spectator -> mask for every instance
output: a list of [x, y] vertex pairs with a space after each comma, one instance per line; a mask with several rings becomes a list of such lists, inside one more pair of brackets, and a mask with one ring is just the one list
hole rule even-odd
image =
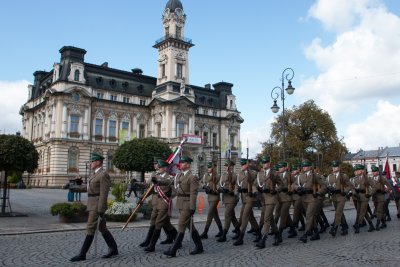
[[81, 201], [81, 187], [83, 183], [82, 177], [79, 175], [78, 174], [75, 180], [76, 187], [75, 190], [75, 201]]
[[136, 198], [138, 197], [137, 194], [137, 190], [136, 192], [137, 186], [136, 188], [137, 179], [136, 181], [135, 177], [132, 176], [131, 178], [130, 189], [129, 193], [125, 196], [128, 197], [130, 197], [132, 192], [133, 192]]

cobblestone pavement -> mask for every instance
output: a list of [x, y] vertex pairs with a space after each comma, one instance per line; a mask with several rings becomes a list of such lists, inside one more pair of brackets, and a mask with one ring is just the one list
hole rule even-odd
[[[70, 263], [69, 259], [78, 253], [83, 241], [85, 233], [83, 230], [71, 231], [63, 231], [0, 236], [0, 266], [189, 266], [274, 266], [399, 266], [400, 258], [400, 220], [396, 218], [395, 207], [391, 204], [392, 221], [388, 223], [388, 227], [378, 232], [367, 233], [366, 228], [362, 228], [361, 233], [356, 235], [351, 230], [349, 235], [332, 237], [327, 233], [322, 234], [320, 241], [309, 241], [305, 244], [295, 239], [286, 239], [288, 233], [284, 233], [283, 243], [277, 247], [272, 246], [272, 238], [268, 239], [266, 249], [256, 249], [253, 242], [254, 236], [246, 233], [244, 246], [234, 247], [231, 238], [225, 243], [216, 242], [214, 236], [218, 232], [214, 223], [209, 232], [209, 238], [203, 241], [205, 251], [202, 255], [189, 256], [189, 247], [193, 248], [193, 242], [188, 240], [189, 234], [187, 231], [183, 244], [183, 248], [178, 251], [176, 258], [167, 258], [162, 253], [170, 246], [157, 244], [155, 253], [146, 253], [138, 245], [144, 238], [147, 232], [147, 227], [132, 227], [121, 231], [120, 227], [110, 229], [118, 243], [120, 255], [111, 259], [101, 259], [101, 254], [105, 253], [107, 249], [104, 241], [100, 234], [97, 239], [98, 255], [94, 255], [94, 244], [87, 255], [87, 260], [79, 263]], [[350, 225], [354, 222], [355, 212], [350, 203], [347, 203], [346, 216]], [[329, 207], [324, 209], [330, 222], [334, 214]], [[195, 227], [201, 232], [204, 226], [204, 222], [198, 222]], [[199, 218], [204, 215], [195, 215]], [[165, 239], [163, 234], [160, 239]]]

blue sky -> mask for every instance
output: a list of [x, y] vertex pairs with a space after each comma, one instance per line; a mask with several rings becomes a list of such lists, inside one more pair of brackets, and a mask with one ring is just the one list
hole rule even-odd
[[[400, 142], [400, 133], [398, 129], [400, 106], [400, 6], [397, 0], [285, 0], [211, 1], [181, 0], [187, 16], [185, 34], [196, 45], [190, 49], [190, 83], [196, 85], [225, 81], [233, 83], [238, 106], [245, 121], [242, 126], [242, 144], [249, 142], [251, 155], [261, 151], [260, 142], [268, 140], [271, 123], [275, 116], [270, 110], [272, 103], [270, 92], [272, 88], [279, 85], [282, 71], [288, 66], [295, 70], [293, 85], [297, 91], [286, 99], [286, 107], [300, 104], [309, 99], [314, 99], [319, 106], [330, 113], [336, 124], [339, 136], [343, 136], [347, 146], [353, 151], [360, 148], [375, 149], [379, 146], [397, 146]], [[107, 61], [110, 67], [125, 70], [140, 67], [145, 75], [156, 76], [157, 49], [152, 48], [155, 41], [162, 36], [161, 15], [168, 0], [134, 1], [129, 0], [113, 1], [46, 1], [14, 0], [0, 3], [0, 60], [0, 97], [3, 107], [1, 112], [0, 131], [12, 133], [21, 128], [21, 119], [17, 112], [27, 97], [27, 84], [33, 82], [32, 73], [37, 70], [49, 70], [60, 58], [59, 49], [65, 45], [72, 45], [88, 50], [84, 61], [97, 64]]]

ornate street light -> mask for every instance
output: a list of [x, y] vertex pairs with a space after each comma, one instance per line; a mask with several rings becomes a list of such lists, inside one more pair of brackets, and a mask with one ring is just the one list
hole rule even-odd
[[[280, 108], [277, 104], [277, 100], [280, 96], [280, 98], [282, 102], [282, 124], [283, 146], [283, 155], [285, 162], [286, 160], [286, 141], [285, 120], [285, 90], [287, 90], [286, 91], [288, 95], [292, 95], [296, 89], [292, 86], [291, 82], [294, 76], [294, 72], [292, 68], [287, 68], [282, 72], [282, 76], [281, 80], [282, 82], [281, 87], [277, 86], [272, 89], [271, 93], [271, 97], [274, 101], [273, 105], [271, 109], [273, 113], [277, 113], [278, 112]], [[285, 79], [288, 83], [288, 85], [286, 89], [285, 89]]]

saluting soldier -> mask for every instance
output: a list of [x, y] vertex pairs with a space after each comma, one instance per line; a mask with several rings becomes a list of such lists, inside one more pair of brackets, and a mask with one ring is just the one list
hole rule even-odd
[[86, 255], [93, 241], [95, 233], [97, 229], [101, 232], [103, 237], [109, 248], [108, 253], [101, 257], [104, 258], [109, 258], [118, 255], [118, 249], [114, 238], [107, 228], [104, 214], [107, 208], [107, 200], [111, 182], [109, 174], [102, 168], [104, 157], [100, 155], [93, 153], [91, 157], [91, 164], [90, 166], [93, 171], [93, 173], [89, 179], [87, 187], [88, 196], [87, 209], [89, 213], [87, 224], [87, 234], [79, 254], [69, 260], [73, 262], [86, 260]]
[[327, 185], [327, 189], [331, 197], [331, 200], [334, 206], [335, 210], [335, 215], [334, 222], [329, 232], [332, 236], [336, 236], [337, 230], [339, 225], [342, 225], [342, 235], [347, 233], [347, 229], [343, 228], [347, 223], [345, 218], [344, 209], [345, 204], [346, 200], [346, 196], [353, 187], [348, 176], [340, 171], [340, 162], [335, 160], [331, 162], [332, 172], [327, 178], [326, 181]]
[[293, 192], [292, 187], [292, 181], [291, 173], [287, 171], [287, 162], [281, 162], [278, 164], [279, 168], [279, 178], [281, 182], [278, 186], [277, 191], [279, 192], [278, 197], [278, 201], [280, 204], [280, 219], [278, 237], [278, 243], [282, 242], [282, 233], [284, 229], [288, 226], [293, 229], [292, 221], [289, 214], [289, 209], [291, 205], [292, 201], [292, 196]]
[[318, 201], [317, 197], [322, 196], [325, 192], [326, 186], [322, 178], [314, 173], [312, 169], [312, 163], [305, 159], [302, 163], [303, 173], [300, 174], [299, 178], [299, 182], [300, 186], [296, 185], [294, 189], [297, 190], [298, 193], [303, 195], [302, 200], [304, 208], [306, 212], [306, 233], [301, 236], [299, 240], [306, 244], [308, 238], [308, 234], [312, 235], [313, 231], [314, 233], [310, 240], [316, 240], [320, 239], [318, 230], [316, 227], [316, 209], [318, 205]]
[[175, 257], [177, 249], [181, 247], [186, 228], [191, 229], [191, 236], [195, 244], [195, 249], [189, 253], [192, 255], [198, 254], [203, 252], [203, 247], [201, 239], [197, 230], [193, 222], [193, 216], [196, 210], [196, 204], [199, 185], [199, 181], [192, 173], [190, 169], [191, 163], [193, 160], [187, 156], [182, 156], [180, 160], [180, 165], [181, 171], [175, 178], [174, 184], [177, 194], [176, 206], [179, 210], [178, 231], [178, 235], [172, 247], [167, 251], [163, 253], [170, 257]]
[[370, 188], [369, 181], [368, 177], [364, 174], [364, 166], [360, 164], [356, 164], [354, 168], [355, 170], [355, 177], [351, 179], [353, 182], [354, 189], [353, 192], [353, 198], [355, 201], [357, 214], [356, 221], [354, 226], [356, 235], [359, 232], [361, 223], [366, 219], [369, 225], [368, 233], [376, 230], [369, 215], [367, 212], [369, 197], [370, 199]]
[[232, 160], [227, 160], [225, 164], [225, 170], [222, 174], [219, 184], [219, 192], [222, 193], [222, 199], [225, 207], [224, 218], [225, 218], [224, 223], [223, 235], [216, 241], [221, 242], [226, 242], [226, 236], [229, 230], [231, 222], [238, 233], [240, 230], [240, 226], [235, 214], [235, 208], [237, 204], [235, 194], [235, 190], [237, 182], [237, 177], [233, 170], [235, 164]]
[[177, 233], [176, 229], [170, 224], [171, 206], [174, 188], [173, 183], [173, 178], [167, 173], [169, 165], [166, 161], [159, 160], [157, 173], [152, 176], [151, 180], [154, 185], [156, 193], [158, 194], [156, 206], [153, 206], [153, 210], [156, 210], [155, 229], [149, 244], [144, 251], [151, 252], [155, 251], [155, 246], [160, 236], [161, 232], [161, 228], [164, 227], [168, 229], [172, 227], [173, 228], [173, 232]]
[[234, 246], [243, 245], [243, 240], [247, 225], [249, 221], [253, 230], [257, 233], [256, 241], [258, 242], [261, 237], [259, 226], [254, 216], [253, 209], [253, 202], [256, 201], [256, 188], [255, 183], [257, 172], [249, 169], [248, 160], [246, 159], [241, 159], [240, 162], [241, 166], [241, 170], [238, 175], [237, 183], [238, 187], [238, 192], [240, 193], [242, 202], [242, 220], [240, 226], [240, 230], [237, 240], [234, 242]]
[[[147, 234], [145, 240], [138, 245], [145, 248], [149, 246], [156, 227], [156, 222], [158, 211], [153, 208], [150, 218], [150, 226]], [[170, 222], [170, 218], [169, 216], [165, 219], [166, 221], [162, 227], [167, 235], [167, 239], [161, 242], [160, 244], [172, 244], [177, 235], [177, 232]], [[153, 162], [153, 166], [155, 171], [150, 174], [150, 178], [144, 183], [136, 183], [136, 186], [146, 188], [151, 185], [151, 178], [157, 176], [159, 167], [158, 163], [159, 163], [160, 159], [154, 158]], [[156, 207], [158, 202], [158, 197], [159, 195], [156, 188], [154, 188], [151, 197], [151, 203], [153, 207]], [[144, 201], [144, 199], [141, 200]]]
[[279, 178], [277, 173], [271, 169], [270, 164], [270, 157], [266, 156], [262, 156], [262, 169], [258, 172], [257, 177], [257, 183], [260, 189], [262, 200], [264, 212], [262, 232], [262, 237], [256, 245], [259, 248], [265, 248], [265, 244], [269, 233], [270, 228], [275, 235], [275, 239], [273, 245], [279, 245], [278, 229], [275, 222], [273, 213], [276, 205], [278, 201], [276, 187], [278, 186], [282, 186], [282, 182]]
[[206, 224], [203, 233], [199, 236], [203, 239], [208, 239], [208, 231], [213, 219], [216, 223], [220, 232], [214, 237], [221, 237], [223, 234], [223, 230], [221, 221], [218, 212], [218, 204], [220, 200], [220, 194], [218, 191], [218, 186], [220, 178], [217, 174], [215, 169], [216, 165], [211, 162], [207, 162], [207, 172], [204, 176], [202, 181], [203, 185], [203, 189], [205, 190], [208, 199], [209, 207]]
[[383, 211], [385, 200], [385, 192], [384, 185], [389, 186], [387, 179], [382, 177], [379, 172], [379, 168], [373, 165], [372, 170], [372, 176], [370, 179], [371, 193], [373, 200], [376, 204], [376, 212], [377, 220], [375, 228], [378, 232], [380, 228], [381, 229], [386, 227], [386, 223], [383, 215]]

